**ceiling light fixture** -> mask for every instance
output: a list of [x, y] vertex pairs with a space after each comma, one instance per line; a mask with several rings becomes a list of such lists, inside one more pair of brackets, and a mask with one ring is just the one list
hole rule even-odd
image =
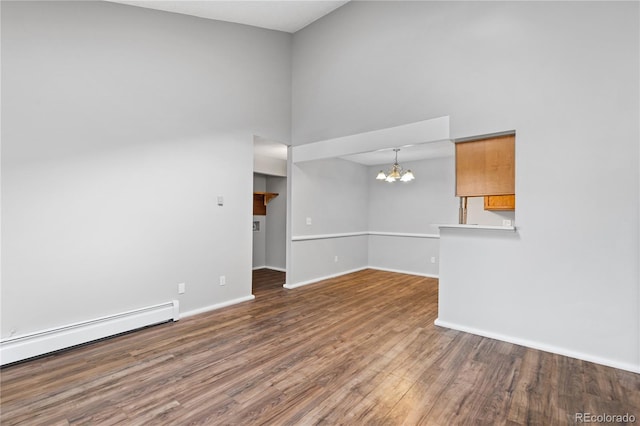
[[376, 178], [378, 180], [383, 180], [391, 183], [397, 180], [404, 182], [409, 182], [415, 179], [413, 172], [409, 169], [405, 171], [403, 169], [398, 163], [398, 151], [401, 150], [396, 148], [392, 150], [395, 151], [395, 161], [390, 170], [386, 173], [381, 169]]

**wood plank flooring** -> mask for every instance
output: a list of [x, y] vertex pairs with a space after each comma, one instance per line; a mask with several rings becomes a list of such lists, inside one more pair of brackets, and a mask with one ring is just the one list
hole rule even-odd
[[184, 425], [188, 424], [221, 425], [558, 425], [575, 423], [575, 413], [610, 414], [633, 414], [640, 423], [640, 375], [434, 326], [437, 310], [437, 280], [401, 274], [367, 270], [293, 290], [282, 289], [283, 274], [264, 270], [255, 272], [255, 300], [175, 322], [164, 324], [1, 369], [1, 425]]

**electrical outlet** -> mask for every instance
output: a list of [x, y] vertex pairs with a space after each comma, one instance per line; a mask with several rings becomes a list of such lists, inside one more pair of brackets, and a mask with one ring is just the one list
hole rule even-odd
[[312, 225], [312, 219], [311, 217], [307, 217], [306, 220], [306, 225]]
[[336, 256], [338, 255], [334, 256], [334, 262], [336, 262], [337, 264], [338, 260], [338, 256]]
[[222, 286], [226, 285], [226, 277], [223, 275], [219, 277], [219, 285]]
[[178, 293], [180, 294], [184, 294], [186, 290], [186, 283], [183, 282], [178, 284]]
[[430, 263], [436, 263], [436, 257], [431, 257], [430, 261], [432, 262]]
[[507, 220], [505, 219], [501, 222], [503, 222], [503, 226], [506, 227], [510, 227], [512, 226], [512, 222], [511, 220]]
[[218, 206], [223, 206], [224, 204], [224, 200], [223, 196], [217, 196], [217, 202]]

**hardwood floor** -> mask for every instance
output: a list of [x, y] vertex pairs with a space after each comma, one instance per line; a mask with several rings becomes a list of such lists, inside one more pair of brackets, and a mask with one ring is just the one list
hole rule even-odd
[[265, 268], [261, 269], [253, 270], [252, 287], [252, 291], [254, 295], [263, 296], [261, 295], [266, 294], [271, 290], [281, 290], [286, 281], [286, 274], [283, 272], [277, 271], [270, 269]]
[[338, 425], [518, 425], [558, 425], [575, 423], [575, 413], [608, 414], [632, 414], [640, 423], [640, 375], [434, 326], [437, 310], [437, 280], [372, 270], [367, 270], [290, 291], [282, 288], [283, 277], [264, 273], [263, 282], [254, 283], [255, 300], [182, 320], [153, 327], [1, 369], [1, 425], [55, 425], [78, 424], [102, 425], [183, 424], [232, 425]]

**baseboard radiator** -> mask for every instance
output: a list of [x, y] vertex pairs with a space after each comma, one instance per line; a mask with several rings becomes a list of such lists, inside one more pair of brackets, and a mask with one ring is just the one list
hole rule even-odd
[[0, 341], [0, 365], [5, 365], [74, 346], [148, 326], [170, 321], [177, 321], [179, 317], [179, 304], [177, 300], [168, 302], [90, 320], [16, 336], [9, 337]]

